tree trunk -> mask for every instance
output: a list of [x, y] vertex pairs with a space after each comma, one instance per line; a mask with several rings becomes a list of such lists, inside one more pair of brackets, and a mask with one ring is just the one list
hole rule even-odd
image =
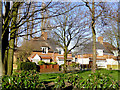
[[95, 25], [95, 17], [94, 19], [95, 15], [95, 11], [94, 4], [94, 0], [93, 0], [92, 5], [92, 25], [91, 29], [92, 27], [92, 31], [93, 45], [93, 61], [92, 72], [95, 73], [96, 67], [96, 38]]
[[9, 15], [10, 7], [10, 2], [6, 2], [5, 11], [5, 17], [3, 18], [4, 20], [4, 25], [2, 27], [2, 69], [3, 75], [7, 74], [7, 56], [8, 54], [7, 55], [8, 51], [8, 40], [9, 30], [9, 26], [8, 28], [10, 21], [10, 17], [7, 15]]
[[63, 73], [67, 73], [67, 47], [65, 47], [64, 52], [64, 62]]
[[11, 24], [12, 28], [10, 32], [10, 37], [9, 46], [8, 55], [7, 68], [7, 75], [11, 75], [12, 74], [13, 66], [13, 57], [14, 51], [15, 37], [16, 32], [18, 29], [16, 27], [16, 22], [17, 18], [18, 10], [20, 3], [18, 2], [14, 3], [16, 4], [12, 4], [14, 5], [13, 8], [13, 12], [11, 13], [15, 16], [12, 18], [12, 20]]
[[[1, 51], [2, 52], [1, 48], [2, 50], [1, 46], [2, 47], [1, 43], [2, 45], [1, 37], [0, 38], [0, 78], [2, 75], [2, 60], [1, 55], [2, 57], [1, 53], [2, 55]], [[0, 0], [0, 28], [1, 30], [2, 28], [2, 2]], [[2, 31], [0, 30], [0, 37], [2, 32]], [[1, 84], [1, 80], [0, 82]], [[1, 86], [1, 85], [0, 84], [0, 86]]]

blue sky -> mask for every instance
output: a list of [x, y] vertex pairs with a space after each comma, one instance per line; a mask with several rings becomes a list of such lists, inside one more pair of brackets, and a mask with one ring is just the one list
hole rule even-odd
[[[109, 3], [114, 9], [118, 9], [118, 7], [117, 2], [115, 6], [113, 3]], [[88, 8], [84, 6], [83, 8], [82, 6], [80, 10], [84, 10], [82, 11], [84, 12], [88, 10]], [[34, 32], [37, 28], [38, 31], [40, 28], [40, 22], [36, 28], [35, 26]], [[96, 29], [96, 32], [98, 32], [98, 30], [102, 30], [100, 29], [104, 27], [101, 27], [97, 28], [99, 27], [94, 28]], [[21, 38], [19, 38], [19, 41], [22, 42], [24, 40]], [[76, 1], [73, 1], [74, 3], [77, 2], [76, 4], [80, 4]], [[79, 13], [79, 10], [77, 10], [79, 8], [74, 9], [76, 10], [76, 12], [78, 11]], [[38, 17], [42, 17], [41, 16], [38, 12]], [[97, 33], [97, 37], [101, 34]], [[37, 35], [37, 36], [40, 35], [40, 31]], [[76, 13], [72, 13], [74, 14], [72, 15], [76, 15]], [[51, 10], [55, 10], [51, 8], [50, 10], [53, 11]], [[34, 22], [39, 22], [37, 20]], [[3, 10], [4, 12], [4, 7]], [[89, 30], [91, 30], [90, 28]], [[38, 0], [38, 1], [39, 1], [40, 0]], [[45, 1], [46, 1], [47, 0], [45, 0]], [[50, 0], [48, 0], [48, 1], [49, 1]], [[69, 1], [70, 3], [70, 0]], [[79, 0], [79, 2], [80, 2], [80, 1]], [[87, 15], [88, 15], [88, 14], [87, 13]], [[52, 19], [51, 20], [52, 22]], [[53, 22], [54, 24], [54, 21]], [[24, 26], [23, 25], [23, 27], [24, 27]], [[87, 28], [87, 27], [86, 26], [86, 28]], [[24, 33], [23, 32], [23, 34], [24, 34]], [[20, 47], [20, 44], [19, 45]]]

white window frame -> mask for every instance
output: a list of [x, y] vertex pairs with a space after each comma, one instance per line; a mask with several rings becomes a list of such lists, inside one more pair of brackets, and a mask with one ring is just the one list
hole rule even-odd
[[97, 52], [98, 56], [103, 56], [103, 49], [97, 49]]
[[[60, 49], [58, 49], [58, 52], [61, 56], [62, 53], [62, 50]], [[60, 52], [61, 53], [59, 53], [59, 52]]]
[[[48, 47], [42, 47], [42, 52], [43, 54], [47, 54], [48, 52]], [[44, 53], [43, 51], [44, 48]]]

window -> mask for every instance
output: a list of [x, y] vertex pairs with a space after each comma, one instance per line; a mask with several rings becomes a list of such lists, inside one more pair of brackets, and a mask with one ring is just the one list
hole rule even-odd
[[44, 54], [48, 53], [48, 48], [46, 47], [42, 47], [42, 53], [44, 53]]
[[46, 53], [46, 48], [43, 48], [43, 53]]
[[77, 58], [75, 58], [75, 62], [77, 62]]
[[59, 54], [61, 54], [61, 49], [59, 49]]
[[99, 49], [97, 51], [98, 56], [103, 56], [103, 50]]
[[112, 49], [114, 56], [118, 56], [118, 50], [113, 50]]

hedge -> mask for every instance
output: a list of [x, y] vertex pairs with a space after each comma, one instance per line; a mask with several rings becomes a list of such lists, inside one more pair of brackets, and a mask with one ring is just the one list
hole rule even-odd
[[20, 66], [21, 70], [27, 70], [25, 71], [32, 70], [37, 70], [37, 67], [35, 63], [33, 62], [22, 62]]

